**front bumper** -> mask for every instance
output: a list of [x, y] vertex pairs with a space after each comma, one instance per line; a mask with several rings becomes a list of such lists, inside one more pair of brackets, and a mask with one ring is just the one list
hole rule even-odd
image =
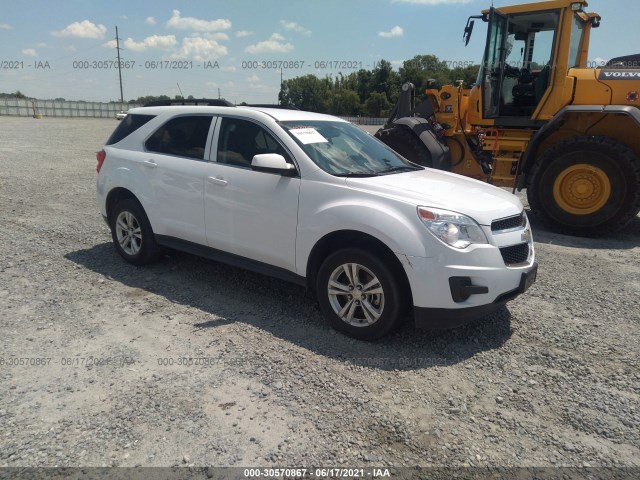
[[[527, 290], [536, 280], [538, 264], [535, 262], [525, 269], [520, 269], [521, 275], [518, 287], [499, 296], [492, 302], [488, 304], [477, 305], [459, 308], [434, 308], [414, 306], [414, 316], [416, 328], [425, 329], [445, 329], [454, 328], [468, 323], [472, 321], [488, 315], [498, 310], [508, 302]], [[452, 291], [452, 296], [456, 294]], [[452, 290], [455, 287], [451, 285]]]

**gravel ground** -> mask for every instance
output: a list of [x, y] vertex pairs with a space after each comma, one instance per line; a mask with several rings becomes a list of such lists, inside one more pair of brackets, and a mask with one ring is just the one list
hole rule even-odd
[[416, 331], [409, 323], [394, 335], [374, 343], [358, 342], [336, 333], [324, 322], [311, 295], [297, 286], [185, 254], [171, 254], [152, 266], [137, 268], [124, 263], [117, 255], [95, 202], [95, 154], [116, 125], [116, 120], [0, 118], [0, 405], [0, 467], [57, 466], [394, 466], [640, 467], [640, 266], [640, 217], [622, 232], [600, 240], [555, 235], [534, 224], [539, 271], [537, 284], [501, 311], [469, 326], [449, 331]]

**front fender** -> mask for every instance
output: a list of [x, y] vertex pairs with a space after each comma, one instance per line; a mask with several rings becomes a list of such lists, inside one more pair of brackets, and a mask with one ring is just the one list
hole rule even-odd
[[[300, 201], [296, 255], [296, 270], [299, 275], [305, 276], [310, 255], [315, 245], [326, 236], [332, 233], [342, 231], [353, 231], [365, 233], [379, 240], [397, 255], [406, 255], [429, 258], [430, 254], [425, 240], [429, 234], [418, 218], [415, 205], [388, 198], [377, 198], [373, 196], [366, 198], [345, 186], [318, 184], [303, 187], [302, 197]], [[316, 202], [308, 202], [305, 198], [312, 198], [320, 195], [327, 200]], [[336, 189], [343, 190], [337, 194]]]

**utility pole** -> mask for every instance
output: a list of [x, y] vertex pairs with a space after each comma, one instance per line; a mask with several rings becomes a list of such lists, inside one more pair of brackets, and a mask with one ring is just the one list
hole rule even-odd
[[118, 66], [120, 93], [121, 103], [124, 103], [122, 81], [121, 68], [120, 49], [119, 44], [118, 27], [116, 26], [116, 34], [117, 56]]

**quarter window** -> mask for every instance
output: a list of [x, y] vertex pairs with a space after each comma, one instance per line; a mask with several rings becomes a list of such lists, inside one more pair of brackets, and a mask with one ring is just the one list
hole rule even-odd
[[111, 145], [119, 142], [137, 130], [155, 117], [154, 115], [132, 114], [128, 114], [121, 122], [106, 142], [106, 145]]
[[204, 158], [205, 146], [212, 118], [212, 116], [182, 116], [171, 119], [152, 134], [146, 142], [145, 146], [148, 151], [203, 160]]

